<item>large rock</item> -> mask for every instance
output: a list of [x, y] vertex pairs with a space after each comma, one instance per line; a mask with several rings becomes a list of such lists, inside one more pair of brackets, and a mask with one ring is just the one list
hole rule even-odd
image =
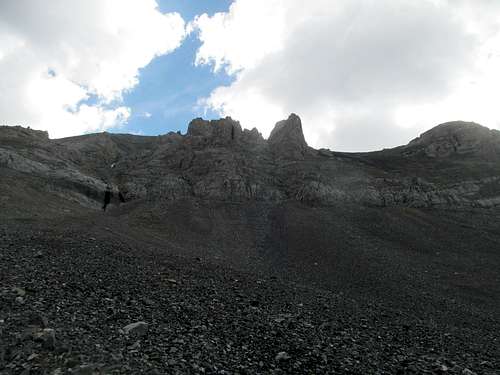
[[197, 118], [191, 121], [188, 127], [187, 136], [192, 137], [193, 145], [196, 146], [203, 146], [207, 145], [220, 146], [236, 142], [242, 137], [242, 129], [240, 123], [228, 117], [224, 119], [207, 121], [200, 118]]
[[56, 339], [55, 330], [50, 328], [44, 328], [42, 329], [37, 329], [33, 330], [32, 336], [34, 340], [42, 343], [42, 345], [45, 349], [54, 350], [56, 346]]
[[140, 321], [138, 322], [132, 323], [124, 327], [123, 326], [123, 331], [125, 334], [137, 337], [141, 337], [147, 334], [149, 326], [146, 322]]
[[308, 147], [304, 137], [300, 118], [295, 114], [291, 114], [287, 120], [280, 121], [276, 124], [269, 137], [268, 142], [270, 149], [280, 156], [292, 158], [302, 159], [306, 152]]

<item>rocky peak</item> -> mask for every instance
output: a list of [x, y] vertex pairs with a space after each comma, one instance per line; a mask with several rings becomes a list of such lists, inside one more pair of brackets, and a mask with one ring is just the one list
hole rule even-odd
[[447, 157], [456, 154], [486, 154], [497, 153], [500, 149], [500, 132], [496, 130], [491, 130], [474, 122], [454, 121], [441, 124], [420, 135], [419, 137], [413, 140], [408, 144], [407, 148], [420, 148], [430, 157]]
[[303, 156], [308, 147], [303, 134], [300, 116], [292, 113], [287, 120], [282, 120], [277, 123], [272, 131], [268, 140], [269, 147], [286, 156], [300, 157]]
[[196, 118], [189, 123], [187, 135], [195, 139], [195, 143], [218, 145], [225, 145], [238, 140], [241, 138], [243, 132], [239, 122], [234, 120], [227, 116], [226, 118], [217, 120], [205, 120], [201, 118]]
[[258, 129], [254, 127], [254, 128], [250, 130], [246, 129], [243, 130], [243, 138], [245, 142], [250, 143], [259, 144], [263, 144], [266, 142], [265, 141]]

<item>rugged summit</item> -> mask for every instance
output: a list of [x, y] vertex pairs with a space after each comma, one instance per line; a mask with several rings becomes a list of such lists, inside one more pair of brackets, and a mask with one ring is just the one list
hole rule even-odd
[[441, 124], [430, 130], [424, 133], [409, 143], [408, 148], [420, 148], [428, 157], [448, 157], [455, 154], [471, 154], [482, 155], [489, 158], [498, 158], [500, 154], [500, 132], [496, 130], [491, 130], [478, 124], [471, 122], [455, 121]]
[[275, 151], [278, 156], [286, 156], [299, 159], [303, 157], [308, 147], [303, 134], [301, 120], [296, 114], [291, 114], [287, 120], [284, 120], [277, 123], [271, 133], [268, 140], [269, 147]]
[[[328, 205], [340, 202], [350, 202], [379, 206], [442, 207], [454, 208], [495, 206], [500, 203], [500, 133], [473, 123], [457, 122], [443, 124], [425, 133], [405, 146], [373, 153], [341, 153], [324, 150], [317, 151], [306, 145], [299, 116], [292, 114], [288, 119], [277, 123], [268, 140], [264, 140], [257, 130], [243, 130], [238, 122], [228, 118], [209, 121], [198, 119], [191, 121], [186, 135], [171, 133], [156, 137], [147, 137], [105, 133], [53, 140], [47, 138], [46, 133], [20, 128], [3, 127], [0, 131], [0, 165], [11, 173], [29, 173], [38, 177], [36, 191], [47, 191], [89, 206], [99, 207], [101, 193], [108, 182], [116, 192], [120, 191], [127, 201], [142, 199], [152, 200], [211, 199], [226, 201], [246, 201], [251, 200], [278, 203], [293, 199], [311, 205]], [[29, 185], [35, 182], [30, 178]]]
[[191, 121], [188, 127], [187, 135], [193, 137], [194, 143], [199, 146], [211, 145], [212, 146], [219, 146], [228, 145], [232, 143], [261, 143], [265, 141], [255, 127], [250, 131], [246, 129], [242, 130], [241, 125], [236, 121], [228, 117], [224, 119], [208, 121], [198, 118]]

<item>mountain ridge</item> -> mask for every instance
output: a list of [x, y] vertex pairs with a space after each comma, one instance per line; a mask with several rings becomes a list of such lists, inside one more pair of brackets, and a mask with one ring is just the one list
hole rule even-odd
[[138, 199], [211, 199], [231, 201], [259, 200], [275, 203], [291, 199], [312, 205], [326, 205], [341, 201], [380, 206], [439, 207], [492, 207], [500, 204], [500, 133], [473, 123], [457, 122], [441, 124], [403, 146], [369, 153], [345, 153], [309, 147], [304, 138], [300, 118], [293, 113], [288, 119], [278, 122], [269, 139], [265, 140], [257, 130], [243, 130], [238, 122], [230, 118], [207, 121], [199, 118], [191, 121], [186, 134], [170, 133], [159, 136], [141, 136], [122, 134], [101, 133], [51, 140], [45, 132], [21, 128], [0, 127], [0, 166], [24, 173], [32, 173], [48, 180], [63, 194], [66, 189], [83, 205], [100, 207], [99, 197], [109, 183], [116, 192], [120, 191], [127, 201]]

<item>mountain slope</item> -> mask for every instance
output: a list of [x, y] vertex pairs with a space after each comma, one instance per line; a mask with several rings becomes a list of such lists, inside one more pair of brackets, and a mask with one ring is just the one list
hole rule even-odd
[[[500, 293], [500, 234], [498, 133], [473, 124], [446, 124], [431, 130], [405, 146], [371, 153], [341, 153], [307, 147], [299, 118], [294, 115], [279, 124], [268, 141], [256, 131], [244, 130], [231, 118], [214, 121], [192, 120], [186, 135], [172, 133], [154, 138], [104, 133], [50, 141], [45, 133], [14, 127], [0, 127], [0, 284], [0, 354], [0, 372], [19, 373], [25, 369], [90, 373], [95, 369], [105, 373], [174, 372], [241, 373], [413, 373], [495, 374], [499, 371]], [[120, 333], [121, 327], [143, 319], [150, 324], [148, 336], [136, 338]], [[107, 212], [100, 210], [107, 183], [116, 193]], [[37, 336], [45, 326], [54, 330], [57, 342], [47, 344]], [[118, 191], [126, 198], [124, 205], [117, 199]], [[41, 314], [49, 318], [47, 323], [35, 317]], [[276, 359], [283, 350], [290, 358]], [[19, 287], [25, 292], [20, 303]]]

